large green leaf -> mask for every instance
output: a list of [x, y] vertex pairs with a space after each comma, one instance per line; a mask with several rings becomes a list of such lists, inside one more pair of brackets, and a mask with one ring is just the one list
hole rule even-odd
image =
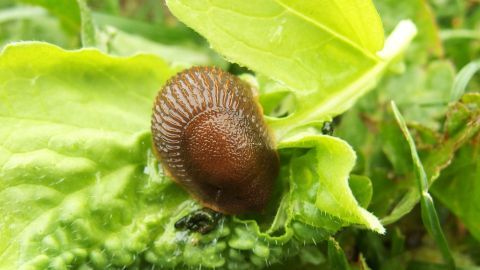
[[[3, 144], [0, 148], [0, 234], [2, 238], [0, 245], [0, 269], [17, 269], [18, 265], [42, 254], [39, 249], [46, 245], [60, 252], [68, 252], [75, 248], [68, 243], [91, 237], [99, 240], [108, 238], [108, 232], [113, 232], [130, 223], [141, 202], [130, 199], [144, 182], [140, 181], [149, 145], [149, 120], [152, 99], [161, 85], [173, 72], [162, 60], [148, 56], [139, 56], [131, 58], [118, 58], [108, 57], [95, 50], [68, 52], [44, 43], [24, 43], [7, 47], [0, 56], [0, 140]], [[102, 216], [107, 212], [112, 216]]]
[[[374, 18], [370, 26], [375, 29], [377, 43], [372, 50], [365, 50], [356, 41], [352, 42], [350, 36], [356, 33], [342, 25], [356, 24], [355, 18], [345, 17], [347, 21], [333, 24], [341, 29], [331, 29], [335, 14], [351, 4], [347, 1], [336, 1], [338, 5], [325, 5], [323, 10], [318, 1], [311, 5], [309, 17], [304, 16], [302, 11], [297, 11], [290, 1], [277, 2], [272, 0], [266, 1], [204, 1], [174, 0], [168, 2], [168, 6], [175, 15], [208, 39], [212, 47], [234, 62], [242, 64], [270, 77], [278, 80], [298, 90], [309, 91], [337, 87], [339, 81], [332, 78], [344, 79], [348, 81], [357, 77], [378, 61], [374, 51], [382, 48], [383, 32], [377, 30], [381, 25], [377, 14], [371, 3], [356, 12], [368, 18]], [[347, 70], [344, 65], [349, 65]]]
[[[127, 58], [111, 57], [92, 49], [66, 51], [45, 43], [26, 42], [7, 46], [0, 56], [0, 139], [2, 143], [0, 150], [0, 223], [0, 269], [61, 269], [67, 267], [88, 267], [102, 270], [109, 265], [113, 267], [152, 265], [164, 267], [176, 267], [180, 265], [211, 267], [235, 267], [241, 269], [258, 268], [296, 254], [304, 243], [315, 243], [328, 237], [342, 227], [355, 224], [381, 232], [383, 228], [375, 217], [362, 208], [357, 199], [366, 207], [371, 193], [369, 179], [357, 176], [348, 180], [356, 155], [344, 141], [327, 136], [293, 137], [280, 145], [283, 157], [282, 174], [279, 180], [280, 192], [286, 194], [279, 207], [273, 224], [257, 216], [258, 221], [227, 217], [212, 234], [204, 236], [175, 229], [174, 224], [178, 219], [200, 207], [183, 191], [165, 176], [150, 151], [150, 116], [153, 97], [161, 86], [175, 71], [168, 67], [163, 60], [148, 54]], [[298, 207], [306, 207], [304, 212], [297, 212]], [[261, 227], [271, 227], [266, 233]], [[287, 191], [286, 186], [296, 187]]]
[[245, 66], [286, 86], [288, 92], [293, 94], [295, 102], [295, 110], [285, 118], [269, 118], [269, 123], [279, 140], [295, 128], [322, 122], [345, 111], [361, 96], [371, 89], [387, 69], [391, 62], [398, 58], [415, 34], [415, 27], [408, 23], [401, 24], [381, 53], [377, 55], [383, 44], [383, 33], [378, 14], [370, 1], [287, 1], [243, 1], [205, 0], [201, 1], [185, 0], [168, 0], [167, 4], [175, 16], [207, 38], [213, 48], [229, 60]]
[[288, 10], [309, 21], [328, 32], [337, 38], [342, 39], [346, 42], [350, 42], [352, 47], [359, 47], [374, 54], [383, 48], [383, 30], [382, 23], [374, 5], [370, 1], [354, 0], [348, 1], [336, 0], [332, 1], [286, 0], [278, 0], [278, 2]]

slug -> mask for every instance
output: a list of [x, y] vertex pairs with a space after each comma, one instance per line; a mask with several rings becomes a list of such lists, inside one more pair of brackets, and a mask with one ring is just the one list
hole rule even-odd
[[151, 125], [154, 151], [167, 173], [190, 194], [204, 206], [224, 214], [238, 214], [262, 211], [269, 200], [279, 169], [279, 158], [270, 132], [263, 119], [262, 110], [255, 98], [249, 85], [233, 75], [218, 68], [210, 67], [193, 67], [182, 72], [171, 78], [157, 95], [154, 105]]

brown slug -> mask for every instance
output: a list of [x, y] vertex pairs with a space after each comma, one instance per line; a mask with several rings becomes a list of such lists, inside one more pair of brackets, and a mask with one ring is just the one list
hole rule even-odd
[[169, 80], [157, 96], [154, 105], [152, 119], [152, 131], [154, 150], [169, 175], [205, 206], [219, 212], [227, 214], [236, 214], [261, 211], [266, 206], [279, 170], [279, 160], [273, 140], [263, 119], [261, 108], [255, 99], [250, 86], [233, 75], [218, 68], [208, 67], [193, 67], [178, 74]]

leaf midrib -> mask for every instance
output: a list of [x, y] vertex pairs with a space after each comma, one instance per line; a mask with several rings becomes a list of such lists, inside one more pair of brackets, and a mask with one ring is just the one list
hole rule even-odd
[[[278, 2], [278, 0], [274, 0], [276, 4], [277, 4], [285, 9], [285, 11], [295, 16], [300, 18], [305, 21], [326, 32], [357, 50], [361, 53], [368, 58], [377, 62], [379, 61], [379, 58], [370, 52], [365, 50], [364, 48], [354, 43], [350, 40], [332, 30], [324, 25], [317, 23], [312, 19], [309, 18], [294, 10], [283, 4]], [[210, 5], [208, 9], [204, 10], [199, 10], [185, 4], [181, 1], [177, 1], [177, 4], [181, 5], [187, 9], [193, 10], [197, 12], [202, 13], [209, 14], [212, 9], [215, 8], [223, 10], [227, 10], [233, 13], [245, 15], [236, 11], [235, 10], [222, 8], [218, 6]], [[256, 18], [261, 18], [257, 16], [247, 15], [245, 16]], [[271, 17], [276, 17], [281, 15], [286, 12], [281, 12], [281, 13]], [[261, 51], [265, 52], [264, 50]]]
[[342, 35], [331, 29], [327, 26], [309, 17], [308, 17], [292, 8], [282, 3], [277, 0], [274, 0], [276, 3], [284, 8], [292, 14], [306, 21], [319, 28], [342, 41], [361, 52], [362, 54], [371, 59], [375, 61], [379, 61], [378, 57], [369, 51], [365, 50], [365, 48], [356, 43]]

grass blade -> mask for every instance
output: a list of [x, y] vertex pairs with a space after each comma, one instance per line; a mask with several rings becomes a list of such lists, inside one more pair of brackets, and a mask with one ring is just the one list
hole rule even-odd
[[480, 34], [476, 31], [468, 29], [448, 29], [440, 31], [440, 35], [441, 39], [444, 41], [458, 39], [463, 39], [480, 40]]
[[424, 168], [418, 155], [414, 141], [407, 127], [404, 119], [393, 101], [392, 100], [391, 104], [395, 117], [409, 145], [414, 165], [417, 183], [421, 196], [420, 200], [421, 204], [421, 213], [423, 222], [428, 232], [432, 236], [441, 252], [448, 269], [455, 269], [455, 263], [443, 232], [435, 209], [433, 200], [428, 191], [429, 183]]
[[11, 8], [0, 10], [0, 23], [8, 22], [9, 21], [23, 19], [28, 19], [34, 17], [38, 17], [43, 16], [48, 14], [45, 9], [38, 7], [15, 7]]
[[461, 69], [457, 75], [454, 81], [451, 94], [450, 101], [456, 101], [460, 99], [463, 95], [465, 91], [468, 84], [474, 75], [474, 74], [480, 70], [480, 59], [473, 61], [468, 64]]
[[96, 47], [97, 44], [96, 39], [95, 27], [93, 21], [90, 9], [89, 9], [85, 0], [77, 0], [78, 5], [80, 10], [81, 20], [81, 35], [82, 47]]
[[328, 240], [328, 255], [329, 259], [330, 269], [341, 270], [349, 270], [350, 268], [344, 252], [337, 241], [332, 237]]

